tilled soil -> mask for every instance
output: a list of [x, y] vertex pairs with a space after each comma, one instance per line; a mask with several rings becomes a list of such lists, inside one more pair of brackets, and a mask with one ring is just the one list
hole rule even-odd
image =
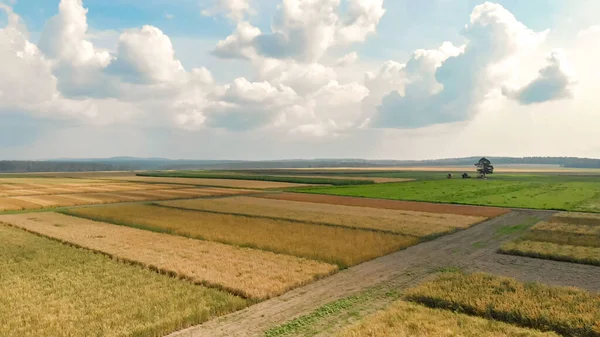
[[279, 200], [297, 201], [352, 206], [358, 206], [385, 209], [403, 210], [424, 212], [452, 214], [472, 216], [495, 217], [509, 212], [510, 210], [503, 208], [480, 206], [475, 206], [416, 202], [395, 200], [351, 197], [301, 193], [265, 193], [258, 197]]
[[506, 235], [498, 230], [506, 226], [520, 225], [532, 217], [548, 220], [553, 212], [539, 211], [517, 210], [471, 228], [428, 242], [352, 267], [337, 274], [240, 311], [170, 335], [170, 337], [227, 336], [262, 336], [266, 330], [308, 313], [330, 302], [346, 297], [375, 286], [382, 286], [400, 290], [413, 286], [431, 277], [441, 268], [456, 267], [469, 271], [481, 271], [513, 277], [523, 281], [539, 281], [550, 285], [573, 286], [600, 293], [600, 267], [582, 265], [522, 257], [502, 255], [495, 253], [502, 243], [512, 239], [518, 234]]

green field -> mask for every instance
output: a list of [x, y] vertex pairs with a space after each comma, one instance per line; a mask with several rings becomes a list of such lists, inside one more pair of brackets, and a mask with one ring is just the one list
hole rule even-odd
[[299, 192], [348, 196], [402, 200], [479, 205], [524, 208], [600, 212], [600, 178], [593, 176], [557, 174], [496, 174], [485, 180], [477, 179], [459, 179], [429, 180], [422, 175], [422, 180], [410, 182], [357, 186], [327, 187], [317, 187], [306, 189], [298, 189]]
[[265, 175], [247, 174], [243, 173], [219, 171], [170, 171], [168, 172], [158, 172], [138, 173], [137, 176], [156, 177], [187, 178], [222, 179], [244, 180], [261, 181], [265, 181], [291, 183], [301, 184], [324, 185], [344, 186], [349, 185], [362, 185], [373, 184], [376, 182], [369, 180], [362, 180], [347, 178], [349, 179], [321, 177], [303, 177], [287, 176]]

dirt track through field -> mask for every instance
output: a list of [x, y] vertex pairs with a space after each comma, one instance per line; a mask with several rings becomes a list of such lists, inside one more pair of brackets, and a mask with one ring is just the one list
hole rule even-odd
[[514, 277], [522, 281], [537, 281], [552, 285], [573, 286], [600, 293], [600, 267], [582, 265], [545, 260], [497, 254], [497, 250], [502, 243], [515, 238], [519, 233], [506, 235], [497, 231], [503, 227], [522, 224], [532, 217], [548, 220], [553, 212], [519, 210], [504, 215], [463, 231], [412, 247], [350, 268], [330, 277], [291, 291], [281, 296], [258, 304], [243, 310], [173, 334], [169, 337], [176, 337], [262, 336], [265, 330], [285, 323], [292, 319], [311, 312], [323, 305], [378, 285], [396, 289], [406, 289], [432, 276], [435, 271], [445, 267], [458, 267], [468, 271], [480, 271]]

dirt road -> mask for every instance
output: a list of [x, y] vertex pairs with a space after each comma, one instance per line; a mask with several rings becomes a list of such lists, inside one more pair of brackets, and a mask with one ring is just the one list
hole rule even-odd
[[404, 289], [414, 285], [433, 275], [439, 268], [456, 267], [469, 271], [481, 271], [515, 277], [523, 281], [541, 281], [548, 284], [580, 287], [592, 291], [600, 291], [600, 267], [588, 266], [545, 260], [502, 255], [495, 253], [499, 246], [519, 234], [500, 230], [506, 227], [518, 225], [533, 217], [547, 219], [554, 213], [545, 211], [517, 210], [468, 229], [428, 242], [355, 266], [330, 277], [289, 292], [279, 297], [257, 304], [246, 309], [170, 335], [170, 337], [214, 337], [261, 336], [268, 329], [310, 312], [325, 304], [357, 293], [374, 286], [381, 285], [396, 289]]

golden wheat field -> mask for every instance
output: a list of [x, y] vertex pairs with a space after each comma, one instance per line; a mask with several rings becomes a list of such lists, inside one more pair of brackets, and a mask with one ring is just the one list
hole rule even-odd
[[516, 240], [502, 245], [500, 252], [506, 254], [562, 261], [600, 266], [600, 248], [571, 245], [558, 244], [549, 242], [526, 240]]
[[443, 273], [438, 279], [420, 285], [406, 292], [405, 296], [408, 300], [436, 308], [446, 309], [486, 317], [492, 317], [496, 319], [527, 327], [553, 331], [566, 336], [600, 336], [600, 294], [594, 294], [576, 288], [554, 287], [531, 283], [525, 284], [510, 278], [480, 273], [473, 274], [453, 273]]
[[565, 223], [547, 222], [540, 222], [531, 228], [522, 238], [529, 240], [550, 242], [560, 244], [594, 247], [600, 247], [600, 226], [591, 225], [578, 225]]
[[199, 186], [227, 187], [234, 188], [257, 189], [276, 189], [309, 186], [309, 185], [304, 184], [280, 182], [260, 181], [229, 179], [196, 178], [157, 177], [137, 176], [128, 176], [126, 177], [110, 177], [109, 179], [117, 181], [142, 182], [155, 182], [173, 184], [183, 184]]
[[431, 336], [442, 337], [478, 337], [483, 336], [506, 337], [558, 337], [558, 334], [551, 332], [544, 332], [515, 326], [505, 323], [467, 315], [446, 310], [434, 309], [404, 301], [397, 301], [386, 309], [367, 317], [358, 323], [339, 332], [335, 337], [370, 337], [383, 336], [406, 337], [427, 337]]
[[467, 216], [448, 214], [382, 209], [301, 202], [248, 197], [233, 197], [224, 199], [213, 200], [205, 199], [184, 200], [160, 202], [160, 204], [172, 207], [244, 215], [260, 216], [317, 223], [324, 223], [356, 228], [372, 229], [408, 235], [425, 236], [443, 233], [459, 229], [463, 229], [487, 219], [485, 217]]
[[197, 285], [154, 272], [148, 269], [116, 261], [104, 255], [76, 248], [11, 227], [0, 225], [0, 288], [2, 292], [0, 299], [0, 336], [7, 337], [38, 336], [70, 336], [75, 337], [102, 336], [128, 336], [151, 337], [164, 335], [246, 307], [249, 301], [226, 292]]
[[331, 274], [337, 270], [336, 266], [321, 262], [247, 248], [243, 248], [212, 242], [198, 240], [122, 226], [107, 224], [56, 213], [36, 213], [34, 214], [0, 215], [0, 222], [4, 223], [81, 247], [104, 253], [114, 257], [137, 263], [187, 278], [195, 282], [223, 288], [236, 294], [255, 299], [263, 299], [278, 295], [290, 289], [310, 282], [319, 277]]
[[81, 208], [69, 210], [69, 214], [90, 219], [168, 232], [194, 238], [198, 238], [241, 246], [254, 247], [265, 250], [333, 263], [343, 267], [349, 266], [387, 254], [415, 244], [419, 242], [418, 238], [387, 233], [354, 229], [335, 226], [325, 226], [271, 219], [259, 219], [250, 217], [210, 213], [157, 206], [132, 204]]

